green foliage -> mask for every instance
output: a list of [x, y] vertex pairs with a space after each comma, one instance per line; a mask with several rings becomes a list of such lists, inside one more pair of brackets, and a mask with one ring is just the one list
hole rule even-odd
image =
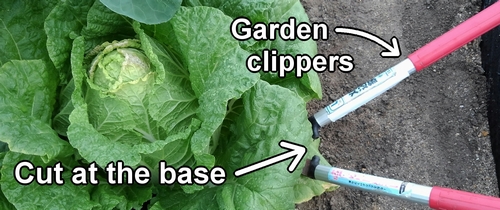
[[[291, 77], [282, 80], [272, 73], [254, 74], [246, 69], [245, 62], [248, 56], [269, 47], [288, 54], [316, 54], [315, 41], [237, 41], [229, 34], [229, 27], [234, 17], [245, 16], [254, 21], [270, 22], [285, 21], [289, 15], [307, 23], [307, 16], [298, 0], [276, 1], [186, 1], [181, 7], [181, 1], [123, 1], [67, 0], [63, 1], [5, 0], [0, 3], [0, 42], [7, 43], [0, 51], [0, 201], [0, 209], [66, 209], [71, 206], [87, 209], [139, 209], [148, 201], [150, 209], [294, 209], [294, 203], [302, 202], [322, 193], [329, 187], [323, 183], [302, 177], [299, 171], [290, 174], [286, 169], [286, 162], [237, 178], [232, 175], [236, 169], [283, 152], [278, 143], [282, 138], [308, 147], [307, 158], [318, 154], [318, 142], [311, 139], [310, 125], [307, 119], [306, 104], [311, 99], [321, 97], [320, 83], [316, 74], [312, 71], [300, 79]], [[227, 180], [223, 185], [160, 186], [155, 180], [160, 160], [165, 160], [169, 166], [209, 167], [220, 166], [226, 170]], [[60, 162], [64, 168], [62, 175], [65, 181], [63, 185], [19, 184], [14, 177], [15, 164], [23, 160], [30, 160], [35, 166], [46, 167]], [[108, 163], [120, 161], [131, 167], [147, 166], [154, 176], [148, 185], [107, 185], [104, 169]], [[85, 167], [95, 162], [99, 166], [98, 185], [75, 185], [71, 183], [72, 169], [79, 166]], [[34, 173], [24, 170], [22, 174]]]
[[145, 24], [157, 24], [165, 22], [169, 20], [173, 17], [175, 13], [181, 6], [182, 0], [162, 0], [164, 1], [156, 0], [122, 0], [118, 2], [111, 0], [100, 0], [103, 4], [116, 13], [124, 15]]

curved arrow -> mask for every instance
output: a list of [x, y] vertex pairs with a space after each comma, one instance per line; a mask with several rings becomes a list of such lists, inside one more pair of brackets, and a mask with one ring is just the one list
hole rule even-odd
[[337, 27], [333, 30], [338, 34], [349, 34], [368, 39], [387, 49], [387, 51], [382, 51], [380, 54], [381, 57], [386, 58], [397, 58], [401, 56], [401, 51], [399, 47], [399, 42], [397, 38], [393, 36], [391, 40], [392, 44], [392, 45], [383, 40], [379, 37], [369, 32], [354, 28], [344, 27]]
[[290, 164], [287, 169], [291, 174], [296, 169], [298, 165], [305, 155], [308, 149], [302, 145], [297, 144], [284, 140], [279, 141], [279, 146], [285, 149], [288, 149], [288, 151], [263, 160], [239, 169], [234, 172], [235, 177], [239, 177], [270, 166], [284, 161], [290, 158], [294, 158]]

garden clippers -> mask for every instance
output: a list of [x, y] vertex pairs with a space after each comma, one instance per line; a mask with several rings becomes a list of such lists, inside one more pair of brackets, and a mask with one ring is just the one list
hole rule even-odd
[[[314, 139], [319, 138], [319, 129], [339, 119], [380, 95], [414, 73], [422, 70], [500, 24], [500, 1], [485, 9], [411, 54], [406, 59], [375, 77], [308, 118], [312, 125]], [[402, 181], [380, 177], [337, 168], [319, 165], [319, 158], [315, 155], [312, 160], [308, 160], [302, 174], [312, 178], [344, 186], [394, 197], [405, 200], [428, 205], [434, 209], [464, 210], [468, 209], [487, 210], [500, 209], [500, 198], [482, 195], [440, 187], [430, 187]]]
[[400, 199], [426, 205], [433, 209], [446, 210], [500, 210], [500, 198], [476, 194], [447, 188], [437, 187], [431, 187], [403, 181], [375, 176], [342, 169], [334, 167], [324, 166], [319, 164], [320, 160], [318, 156], [313, 156], [312, 160], [307, 160], [306, 165], [303, 169], [302, 174], [311, 178], [347, 187], [389, 196]]
[[500, 25], [500, 2], [497, 2], [467, 20], [409, 55], [406, 59], [385, 71], [334, 102], [310, 117], [309, 120], [312, 123], [313, 137], [316, 140], [319, 136], [319, 129], [332, 122], [334, 122], [380, 95], [414, 73], [422, 70], [483, 34], [497, 26]]

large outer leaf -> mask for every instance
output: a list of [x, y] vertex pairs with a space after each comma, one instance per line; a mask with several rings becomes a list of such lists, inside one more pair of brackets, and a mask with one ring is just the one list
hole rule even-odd
[[60, 1], [45, 20], [44, 28], [47, 35], [47, 49], [50, 57], [56, 68], [56, 69], [61, 70], [69, 66], [70, 51], [72, 47], [72, 41], [76, 36], [80, 34], [81, 29], [85, 26], [88, 12], [93, 3], [93, 0], [68, 0], [66, 1]]
[[92, 201], [97, 202], [101, 205], [100, 208], [94, 208], [103, 210], [114, 209], [126, 210], [133, 209], [141, 209], [143, 203], [147, 201], [151, 198], [152, 194], [152, 185], [110, 185], [102, 181], [100, 185], [98, 185], [94, 191], [92, 191], [91, 197]]
[[[15, 208], [7, 199], [1, 189], [1, 181], [0, 183], [0, 209], [9, 210], [15, 210]], [[2, 142], [0, 142], [0, 172], [1, 172], [2, 167], [4, 158], [7, 152], [7, 150], [3, 150], [3, 148], [1, 148]], [[0, 181], [2, 176], [0, 173], [0, 174]], [[7, 149], [6, 147], [5, 149]]]
[[8, 201], [3, 194], [3, 193], [0, 189], [0, 208], [4, 210], [15, 210], [15, 206]]
[[[207, 188], [201, 191], [191, 194], [184, 193], [183, 191], [177, 191], [173, 192], [170, 190], [163, 188], [159, 188], [159, 194], [157, 195], [159, 199], [158, 204], [165, 209], [188, 210], [208, 209], [212, 210], [217, 209], [236, 209], [229, 206], [224, 206], [223, 208], [218, 204], [216, 199], [219, 195], [222, 188], [218, 187], [219, 188]], [[249, 209], [258, 209], [256, 207]]]
[[165, 127], [167, 133], [171, 132], [174, 128], [179, 126], [184, 121], [189, 122], [190, 118], [196, 114], [196, 110], [198, 107], [198, 101], [192, 92], [182, 86], [171, 83], [167, 79], [167, 81], [155, 87], [154, 92], [149, 98], [149, 111], [152, 117], [159, 122], [159, 126]]
[[[120, 37], [115, 34], [125, 35], [125, 34], [133, 36], [133, 30], [131, 24], [131, 20], [124, 17], [110, 10], [104, 5], [99, 1], [95, 1], [94, 3], [86, 15], [87, 17], [87, 23], [82, 30], [81, 35], [85, 36], [87, 40], [95, 38], [103, 37], [107, 37], [111, 35], [115, 35], [110, 37], [111, 41], [116, 40]], [[100, 43], [94, 43], [97, 44], [102, 44]]]
[[13, 60], [0, 67], [0, 95], [3, 97], [1, 106], [15, 106], [21, 112], [27, 116], [31, 116], [44, 122], [48, 123], [52, 114], [52, 107], [55, 101], [55, 92], [57, 85], [57, 78], [52, 69], [46, 67], [45, 63], [40, 60], [29, 60], [21, 61]]
[[[286, 79], [277, 78], [275, 74], [267, 74], [268, 80], [275, 84], [288, 88], [297, 93], [306, 101], [308, 101], [314, 98], [322, 98], [322, 91], [318, 75], [312, 68], [308, 73], [304, 74], [302, 78], [296, 79], [294, 72], [286, 75]], [[293, 55], [302, 54], [306, 54], [312, 57], [317, 54], [317, 46], [314, 40], [300, 41], [302, 40], [285, 41], [279, 38], [272, 42], [270, 48], [272, 49], [276, 49], [282, 54], [288, 54]], [[278, 22], [286, 22], [290, 16], [296, 18], [297, 24], [304, 22], [309, 22], [308, 16], [307, 16], [303, 7], [299, 1], [297, 1], [279, 18]]]
[[71, 152], [68, 143], [59, 138], [54, 130], [51, 129], [49, 125], [31, 117], [20, 116], [14, 121], [1, 122], [0, 133], [0, 140], [8, 144], [9, 146], [9, 150], [25, 154], [38, 155], [46, 162], [53, 159], [62, 152]]
[[[195, 116], [198, 106], [198, 101], [189, 81], [189, 72], [179, 60], [178, 56], [173, 50], [169, 49], [166, 45], [162, 45], [157, 41], [145, 34], [140, 30], [139, 34], [143, 39], [148, 41], [144, 47], [153, 64], [164, 70], [163, 72], [157, 72], [159, 83], [154, 87], [153, 94], [149, 94], [148, 109], [149, 113], [154, 120], [158, 122], [158, 125], [164, 128], [166, 133], [174, 133], [183, 128], [190, 123], [191, 119]], [[164, 31], [160, 29], [159, 31]]]
[[[256, 0], [252, 1], [240, 0], [200, 0], [201, 4], [218, 8], [226, 14], [234, 18], [243, 16], [249, 18], [254, 23], [260, 22], [267, 23], [275, 22], [282, 23], [287, 22], [290, 17], [296, 18], [296, 24], [303, 22], [309, 22], [308, 16], [299, 0]], [[296, 79], [294, 73], [287, 74], [287, 79], [282, 79], [278, 77], [276, 73], [262, 73], [262, 78], [270, 83], [279, 85], [290, 89], [300, 95], [304, 100], [308, 101], [314, 98], [321, 98], [322, 95], [320, 82], [316, 72], [312, 70], [299, 79]], [[311, 40], [303, 41], [299, 40], [289, 41], [284, 41], [279, 37], [273, 41], [256, 41], [252, 39], [244, 42], [240, 42], [241, 46], [252, 53], [261, 54], [262, 50], [267, 49], [276, 49], [281, 54], [288, 54], [292, 55], [303, 54], [307, 54], [313, 57], [317, 52], [317, 47], [315, 41]]]
[[62, 151], [68, 144], [59, 138], [55, 132], [49, 126], [52, 109], [55, 99], [55, 89], [57, 85], [57, 79], [50, 69], [45, 67], [44, 62], [40, 60], [32, 60], [18, 61], [14, 60], [7, 63], [0, 68], [0, 124], [0, 141], [7, 143], [11, 151], [27, 154], [38, 155], [43, 157], [45, 161], [52, 159]]
[[[267, 23], [273, 21], [277, 18], [281, 18], [286, 13], [299, 1], [297, 0], [254, 0], [250, 1], [246, 0], [200, 0], [200, 3], [203, 5], [214, 7], [219, 9], [229, 16], [234, 17], [232, 18], [243, 16], [247, 17], [253, 21], [258, 22], [263, 22]], [[299, 13], [295, 15], [307, 15], [305, 14]]]
[[185, 128], [180, 132], [173, 135], [168, 136], [165, 140], [161, 141], [157, 141], [149, 144], [138, 144], [134, 146], [134, 150], [144, 155], [141, 164], [148, 166], [151, 170], [157, 168], [159, 161], [168, 161], [168, 165], [173, 166], [179, 167], [184, 165], [192, 156], [192, 154], [189, 150], [190, 143], [187, 139], [191, 137], [195, 130], [199, 128], [200, 124], [200, 121], [196, 119], [193, 119], [189, 127]]
[[93, 126], [95, 130], [113, 141], [132, 144], [139, 143], [142, 137], [138, 134], [135, 134], [132, 130], [140, 119], [136, 120], [135, 121], [132, 109], [129, 104], [116, 98], [106, 97], [101, 97], [97, 91], [87, 90], [86, 97], [87, 111], [90, 115], [89, 121]]
[[[300, 169], [291, 174], [286, 171], [289, 160], [238, 178], [232, 176], [234, 170], [262, 160], [285, 151], [277, 143], [283, 139], [308, 146], [309, 151], [314, 151], [311, 137], [304, 101], [288, 89], [278, 86], [259, 81], [254, 87], [243, 95], [243, 111], [234, 125], [231, 137], [222, 141], [215, 154], [217, 158], [217, 165], [221, 165], [225, 168], [228, 175], [228, 181], [221, 186], [205, 189], [192, 195], [177, 193], [159, 194], [162, 206], [174, 209], [195, 209], [207, 206], [220, 209], [293, 209], [296, 197], [305, 198], [324, 191], [320, 183], [315, 181], [300, 180]], [[304, 190], [310, 196], [295, 196], [294, 189]], [[307, 154], [308, 159], [317, 152], [313, 152]], [[304, 167], [304, 161], [298, 167]], [[302, 183], [297, 185], [299, 179]], [[313, 185], [308, 187], [306, 184]]]
[[[169, 22], [173, 27], [173, 32], [179, 45], [177, 46], [180, 50], [185, 61], [186, 66], [189, 71], [189, 78], [195, 93], [199, 98], [204, 92], [214, 87], [207, 85], [211, 76], [220, 66], [224, 66], [221, 62], [234, 57], [241, 55], [242, 51], [235, 51], [240, 48], [238, 42], [232, 37], [230, 33], [221, 33], [221, 31], [227, 31], [231, 23], [232, 19], [225, 15], [219, 10], [207, 7], [195, 7], [191, 8], [181, 8], [175, 17]], [[242, 67], [245, 69], [244, 63], [237, 62], [229, 63], [228, 68], [238, 68]], [[203, 62], [199, 61], [203, 58]]]
[[165, 46], [161, 44], [154, 39], [144, 33], [139, 24], [135, 21], [134, 27], [140, 38], [142, 43], [142, 47], [155, 69], [155, 83], [143, 103], [147, 106], [145, 114], [152, 118], [148, 121], [154, 122], [156, 126], [162, 128], [161, 133], [157, 135], [162, 139], [177, 132], [190, 124], [193, 117], [198, 106], [197, 102], [188, 79], [188, 73], [177, 60], [176, 56], [169, 53]]
[[129, 17], [140, 22], [147, 24], [157, 24], [161, 23], [166, 22], [172, 17], [179, 8], [183, 0], [165, 0], [161, 1], [157, 0], [124, 0], [120, 1], [108, 0], [100, 0], [102, 3], [115, 12]]
[[[43, 59], [49, 61], [45, 46], [46, 42], [46, 36], [44, 32], [44, 25], [43, 21], [58, 1], [54, 0], [2, 0], [0, 3], [0, 43], [2, 43], [2, 47], [0, 47], [0, 66], [10, 60]], [[41, 21], [32, 21], [34, 20], [43, 20]]]
[[[189, 72], [189, 78], [194, 92], [199, 99], [200, 106], [197, 111], [197, 115], [202, 122], [202, 126], [194, 135], [191, 142], [191, 147], [199, 164], [206, 165], [213, 165], [214, 158], [209, 155], [210, 138], [222, 123], [226, 113], [227, 101], [233, 98], [239, 98], [241, 94], [253, 86], [258, 79], [258, 74], [253, 74], [246, 70], [245, 61], [250, 54], [240, 48], [237, 41], [228, 33], [219, 33], [227, 30], [232, 20], [217, 9], [205, 7], [195, 7], [193, 8], [181, 8], [177, 13], [168, 23], [171, 27], [166, 26], [156, 29], [163, 29], [172, 28], [171, 35], [162, 35], [161, 39], [174, 39], [173, 43], [177, 45], [182, 61]], [[169, 44], [168, 40], [164, 42]]]
[[[45, 167], [54, 165], [55, 161], [54, 161], [49, 164], [45, 164], [38, 156], [25, 155], [12, 152], [8, 152], [5, 157], [2, 169], [1, 170], [1, 179], [0, 181], [2, 190], [6, 198], [18, 209], [67, 209], [69, 205], [83, 209], [91, 209], [97, 205], [96, 203], [90, 200], [89, 192], [91, 189], [87, 186], [77, 186], [70, 183], [71, 171], [67, 169], [62, 173], [62, 177], [65, 181], [65, 185], [56, 185], [56, 184], [44, 186], [40, 185], [35, 182], [28, 185], [21, 185], [15, 180], [13, 172], [17, 163], [23, 160], [30, 161], [35, 166]], [[24, 169], [23, 178], [27, 175], [27, 170]]]

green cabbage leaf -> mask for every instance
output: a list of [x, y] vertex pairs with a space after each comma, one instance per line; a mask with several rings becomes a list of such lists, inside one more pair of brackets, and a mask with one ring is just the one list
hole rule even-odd
[[[259, 54], [264, 49], [277, 49], [280, 53], [316, 55], [315, 41], [239, 41], [233, 38], [229, 31], [232, 20], [243, 15], [254, 22], [282, 22], [293, 16], [300, 22], [309, 22], [308, 18], [299, 0], [249, 1], [123, 1], [67, 0], [63, 1], [7, 0], [0, 3], [0, 42], [7, 43], [0, 51], [0, 164], [0, 209], [65, 209], [69, 206], [77, 206], [82, 209], [247, 209], [294, 209], [295, 203], [304, 202], [328, 190], [334, 190], [333, 186], [301, 176], [300, 169], [290, 173], [286, 169], [289, 160], [238, 178], [232, 174], [235, 170], [283, 152], [277, 143], [283, 139], [306, 146], [306, 159], [318, 154], [319, 140], [313, 141], [306, 105], [310, 100], [321, 98], [321, 88], [317, 74], [312, 71], [297, 79], [291, 74], [283, 79], [272, 73], [252, 73], [246, 69], [246, 59], [253, 54]], [[173, 167], [223, 167], [227, 176], [225, 184], [189, 185], [162, 185], [158, 183], [160, 160]], [[35, 182], [23, 185], [14, 178], [17, 162], [28, 161], [37, 167], [45, 168], [61, 164], [64, 184], [41, 185]], [[112, 185], [107, 182], [106, 165], [118, 161], [133, 168], [146, 167], [151, 173], [151, 181], [145, 185], [133, 184]], [[80, 167], [86, 168], [94, 164], [98, 166], [96, 177], [100, 184], [73, 184], [74, 169]], [[24, 169], [21, 177], [35, 176], [37, 171]]]

